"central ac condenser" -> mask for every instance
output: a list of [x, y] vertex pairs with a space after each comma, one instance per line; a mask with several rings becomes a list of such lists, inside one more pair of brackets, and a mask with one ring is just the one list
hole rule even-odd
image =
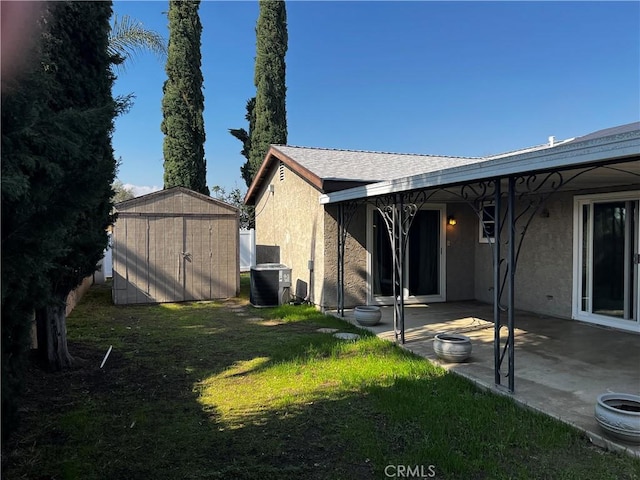
[[260, 307], [266, 307], [277, 306], [288, 302], [289, 290], [291, 286], [291, 269], [285, 265], [277, 263], [263, 263], [251, 267], [250, 274], [250, 302], [253, 306]]

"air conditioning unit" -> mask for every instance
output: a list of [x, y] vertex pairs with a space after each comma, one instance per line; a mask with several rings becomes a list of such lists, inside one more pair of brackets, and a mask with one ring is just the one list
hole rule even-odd
[[253, 306], [260, 307], [268, 307], [277, 306], [288, 302], [289, 292], [291, 285], [291, 269], [285, 265], [277, 263], [263, 263], [251, 267], [250, 274], [250, 302]]

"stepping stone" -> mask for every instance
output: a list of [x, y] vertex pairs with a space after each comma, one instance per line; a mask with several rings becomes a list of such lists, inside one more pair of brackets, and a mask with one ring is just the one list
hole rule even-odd
[[339, 329], [331, 328], [320, 328], [316, 330], [317, 332], [322, 333], [332, 334], [339, 331], [337, 330]]
[[349, 340], [354, 340], [354, 341], [360, 338], [360, 335], [352, 333], [340, 332], [338, 333], [334, 333], [333, 336], [340, 339]]

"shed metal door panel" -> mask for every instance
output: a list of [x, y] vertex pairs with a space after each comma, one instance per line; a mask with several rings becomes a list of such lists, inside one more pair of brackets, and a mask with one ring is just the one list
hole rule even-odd
[[213, 222], [202, 219], [193, 219], [185, 218], [184, 271], [184, 290], [185, 300], [196, 300], [212, 298], [211, 286], [215, 281], [212, 274], [212, 234]]
[[149, 236], [150, 250], [148, 283], [150, 300], [154, 302], [169, 302], [180, 301], [184, 300], [182, 255], [184, 239], [183, 219], [175, 217], [167, 218], [149, 218]]

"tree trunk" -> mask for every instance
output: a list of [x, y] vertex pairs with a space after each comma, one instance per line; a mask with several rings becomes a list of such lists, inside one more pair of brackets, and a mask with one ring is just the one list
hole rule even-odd
[[63, 301], [58, 301], [53, 304], [38, 310], [36, 315], [38, 342], [38, 355], [40, 359], [49, 370], [53, 371], [57, 371], [71, 367], [73, 360], [68, 350], [66, 324], [66, 303]]

